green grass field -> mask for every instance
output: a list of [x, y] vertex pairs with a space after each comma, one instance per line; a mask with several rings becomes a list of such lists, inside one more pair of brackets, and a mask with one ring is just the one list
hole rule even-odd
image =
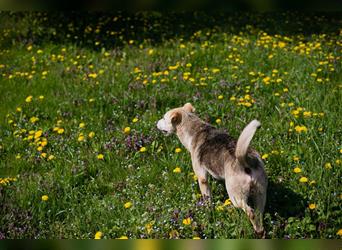
[[342, 191], [341, 186], [342, 136], [341, 19], [339, 13], [321, 14], [279, 13], [258, 14], [236, 13], [68, 13], [20, 13], [0, 12], [0, 238], [36, 238], [41, 239], [80, 238], [216, 238], [255, 238], [252, 227], [244, 213], [230, 204], [224, 183], [210, 178], [213, 195], [212, 205], [201, 201], [199, 188], [192, 170], [190, 155], [175, 136], [166, 137], [156, 130], [156, 123], [167, 110], [191, 102], [202, 119], [224, 129], [237, 138], [245, 125], [253, 119], [259, 119], [263, 125], [251, 142], [264, 159], [269, 180], [268, 197], [264, 221], [268, 238], [342, 238]]

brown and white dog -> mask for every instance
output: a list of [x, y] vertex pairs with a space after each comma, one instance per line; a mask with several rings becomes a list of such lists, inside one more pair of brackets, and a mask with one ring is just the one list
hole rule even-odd
[[224, 179], [229, 197], [233, 205], [244, 210], [248, 216], [257, 234], [264, 237], [265, 233], [263, 225], [263, 214], [266, 200], [267, 182], [267, 178], [264, 169], [264, 165], [259, 154], [249, 146], [255, 132], [260, 125], [258, 121], [254, 120], [247, 125], [242, 132], [237, 141], [226, 133], [201, 120], [193, 113], [195, 109], [189, 102], [182, 107], [173, 109], [167, 112], [162, 119], [158, 121], [157, 128], [167, 135], [176, 133], [181, 142], [190, 153], [191, 155], [193, 169], [197, 177], [201, 193], [205, 197], [210, 198], [211, 194], [207, 179], [208, 173], [217, 179]]

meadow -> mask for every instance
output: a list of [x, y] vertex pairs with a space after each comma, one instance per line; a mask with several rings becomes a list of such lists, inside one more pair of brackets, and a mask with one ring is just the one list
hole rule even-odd
[[252, 146], [261, 153], [269, 180], [268, 195], [264, 222], [268, 238], [292, 239], [305, 238], [337, 239], [342, 237], [342, 200], [341, 177], [342, 151], [342, 96], [341, 51], [342, 21], [340, 13], [217, 13], [189, 12], [167, 13], [150, 12], [128, 13], [112, 13], [0, 12], [0, 239], [71, 239], [134, 239], [147, 238], [160, 239], [179, 238], [196, 239], [255, 238], [252, 227], [244, 213], [232, 206], [223, 182], [209, 179], [213, 194], [210, 204], [202, 200], [196, 178], [192, 169], [190, 155], [175, 136], [166, 137], [156, 129], [156, 123], [167, 110], [191, 102], [202, 119], [226, 131], [237, 138], [245, 125], [253, 119], [258, 119], [262, 125], [253, 139]]

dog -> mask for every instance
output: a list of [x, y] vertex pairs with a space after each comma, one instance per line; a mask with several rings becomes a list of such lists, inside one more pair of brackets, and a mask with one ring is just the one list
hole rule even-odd
[[208, 173], [212, 175], [215, 179], [225, 180], [226, 189], [232, 203], [235, 207], [240, 208], [245, 212], [250, 220], [257, 235], [264, 238], [265, 232], [263, 225], [263, 214], [266, 201], [267, 183], [267, 177], [264, 168], [263, 162], [257, 151], [249, 147], [249, 145], [256, 131], [260, 126], [260, 122], [256, 120], [252, 121], [244, 128], [237, 141], [226, 133], [203, 121], [194, 114], [195, 109], [190, 103], [186, 103], [183, 107], [173, 109], [167, 112], [157, 123], [157, 128], [167, 135], [176, 134], [183, 145], [190, 153], [194, 172], [197, 176], [200, 190], [203, 197], [207, 199], [211, 199], [211, 192], [208, 183]]

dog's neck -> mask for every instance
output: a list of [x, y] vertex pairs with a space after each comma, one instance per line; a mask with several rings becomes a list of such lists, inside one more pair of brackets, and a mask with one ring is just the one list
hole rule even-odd
[[190, 152], [194, 151], [193, 150], [193, 146], [192, 144], [194, 135], [195, 135], [194, 127], [198, 127], [200, 125], [205, 123], [197, 117], [193, 115], [192, 119], [187, 120], [185, 123], [183, 122], [178, 125], [176, 133], [179, 139], [186, 149]]

